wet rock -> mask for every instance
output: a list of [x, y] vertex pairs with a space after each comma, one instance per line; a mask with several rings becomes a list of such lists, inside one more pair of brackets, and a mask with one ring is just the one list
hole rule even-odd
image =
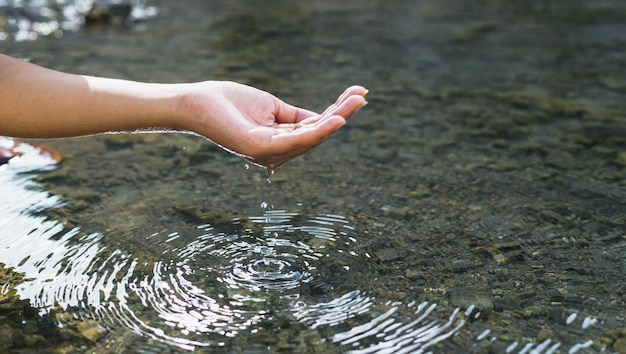
[[9, 351], [8, 350], [13, 346], [13, 331], [9, 326], [8, 324], [2, 324], [4, 325], [0, 325], [0, 352], [4, 353]]
[[430, 188], [427, 187], [422, 185], [423, 186], [419, 186], [415, 189], [407, 194], [407, 197], [413, 199], [420, 199], [430, 195], [432, 193]]
[[626, 327], [624, 328], [617, 328], [605, 331], [604, 335], [595, 341], [595, 345], [600, 348], [604, 348], [608, 347], [612, 349], [617, 353], [626, 353]]
[[409, 279], [413, 279], [420, 278], [424, 276], [424, 273], [418, 270], [414, 269], [406, 269], [405, 272], [405, 277]]
[[235, 216], [231, 213], [225, 210], [217, 209], [205, 210], [195, 205], [183, 205], [173, 208], [178, 212], [190, 221], [196, 223], [209, 223], [213, 225], [218, 225], [228, 223], [232, 221]]
[[494, 271], [493, 272], [496, 278], [499, 282], [503, 282], [508, 280], [510, 276], [509, 270], [505, 268], [499, 268]]
[[489, 245], [481, 246], [474, 248], [473, 252], [476, 254], [490, 255], [495, 260], [498, 265], [506, 264], [518, 260], [523, 259], [523, 250], [521, 247], [520, 243], [516, 241], [512, 241], [493, 245]]
[[383, 248], [385, 249], [377, 250], [375, 253], [379, 260], [384, 261], [382, 262], [395, 260], [401, 258], [401, 252], [395, 248]]
[[107, 332], [106, 329], [99, 325], [96, 321], [92, 320], [87, 320], [89, 321], [82, 322], [76, 325], [76, 328], [80, 333], [83, 337], [93, 342], [97, 342], [105, 336]]
[[548, 339], [553, 339], [555, 338], [555, 334], [554, 330], [545, 328], [542, 328], [542, 329], [538, 331], [536, 338], [537, 338], [537, 342], [542, 342]]
[[519, 311], [515, 311], [514, 314], [516, 317], [523, 318], [547, 318], [551, 313], [550, 308], [545, 306], [537, 305], [532, 305], [526, 307]]
[[572, 303], [582, 304], [583, 300], [579, 295], [573, 293], [569, 293], [564, 295], [564, 301]]
[[561, 150], [551, 150], [545, 158], [547, 165], [554, 167], [558, 169], [568, 169], [573, 167], [578, 162], [571, 156], [573, 155]]
[[518, 297], [510, 296], [494, 296], [493, 300], [494, 306], [494, 310], [499, 312], [504, 311], [519, 310], [521, 307], [521, 302]]
[[554, 321], [560, 323], [564, 321], [565, 316], [565, 312], [564, 308], [560, 306], [555, 306], [557, 307], [551, 307], [550, 309], [550, 313], [549, 317]]
[[626, 338], [619, 338], [613, 343], [612, 348], [616, 353], [626, 353]]
[[6, 289], [0, 297], [0, 353], [23, 352], [44, 352], [41, 350], [50, 346], [49, 337], [43, 337], [47, 334], [56, 339], [57, 330], [56, 326], [51, 325], [40, 317], [37, 309], [31, 307], [29, 301], [20, 299], [16, 294], [12, 284], [16, 284], [22, 279], [22, 275], [5, 268], [0, 264], [0, 288]]
[[486, 318], [490, 315], [494, 308], [493, 298], [490, 291], [484, 288], [473, 286], [468, 287], [455, 288], [450, 291], [449, 298], [452, 305], [463, 309], [467, 309], [471, 306], [474, 306], [473, 316], [480, 313], [479, 318]]
[[618, 153], [616, 158], [615, 161], [618, 164], [622, 166], [626, 166], [626, 151], [623, 151]]
[[549, 298], [551, 303], [554, 304], [561, 304], [564, 300], [564, 295], [561, 293], [555, 290], [552, 293], [551, 291]]
[[450, 270], [454, 273], [465, 273], [472, 269], [478, 266], [471, 261], [463, 259], [453, 259], [450, 265], [449, 266]]

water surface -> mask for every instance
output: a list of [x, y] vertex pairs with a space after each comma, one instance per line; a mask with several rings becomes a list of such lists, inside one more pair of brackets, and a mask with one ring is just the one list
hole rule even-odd
[[182, 5], [154, 0], [159, 15], [142, 23], [86, 26], [30, 41], [0, 40], [2, 52], [60, 70], [157, 82], [229, 79], [254, 85], [298, 105], [321, 110], [347, 86], [356, 83], [369, 87], [368, 106], [326, 144], [278, 169], [268, 184], [265, 172], [195, 136], [177, 135], [104, 136], [48, 141], [66, 158], [60, 169], [22, 174], [12, 167], [2, 171], [0, 261], [11, 276], [3, 281], [3, 292], [30, 301], [22, 319], [33, 324], [51, 347], [95, 352], [134, 351], [279, 352], [453, 352], [619, 352], [624, 350], [626, 275], [626, 138], [624, 5], [620, 1], [490, 2], [318, 2], [307, 4], [279, 1], [268, 3], [191, 1]]

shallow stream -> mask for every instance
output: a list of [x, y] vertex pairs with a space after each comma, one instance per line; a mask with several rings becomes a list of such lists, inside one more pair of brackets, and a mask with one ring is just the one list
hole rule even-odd
[[[58, 70], [152, 82], [183, 82], [210, 79], [238, 81], [264, 89], [293, 104], [321, 111], [347, 86], [358, 83], [370, 89], [369, 104], [332, 138], [311, 152], [284, 165], [273, 176], [199, 137], [179, 134], [106, 135], [41, 142], [57, 149], [65, 159], [58, 169], [40, 170], [16, 160], [0, 169], [0, 352], [115, 353], [225, 352], [260, 353], [393, 353], [444, 352], [567, 353], [626, 352], [626, 5], [621, 1], [313, 1], [151, 1], [135, 8], [133, 21], [115, 17], [107, 23], [81, 24], [75, 15], [81, 2], [64, 2], [62, 16], [51, 20], [51, 11], [16, 11], [13, 2], [0, 2], [0, 52]], [[33, 9], [47, 8], [33, 0]]]

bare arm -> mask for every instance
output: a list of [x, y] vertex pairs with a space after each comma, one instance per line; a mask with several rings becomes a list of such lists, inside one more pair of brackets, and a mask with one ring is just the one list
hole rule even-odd
[[150, 127], [174, 128], [176, 99], [179, 89], [174, 85], [150, 84], [69, 74], [47, 69], [12, 58], [0, 54], [0, 134], [4, 135], [27, 138], [43, 138], [66, 137], [93, 134], [112, 131], [127, 131]]
[[0, 135], [28, 138], [47, 138], [76, 136], [110, 132], [126, 132], [144, 129], [188, 131], [201, 135], [229, 150], [245, 156], [255, 163], [266, 166], [277, 166], [307, 151], [316, 146], [345, 124], [345, 120], [366, 104], [364, 97], [368, 91], [359, 86], [350, 87], [322, 114], [292, 106], [261, 90], [231, 82], [212, 81], [184, 84], [155, 84], [68, 74], [40, 67], [0, 54]]

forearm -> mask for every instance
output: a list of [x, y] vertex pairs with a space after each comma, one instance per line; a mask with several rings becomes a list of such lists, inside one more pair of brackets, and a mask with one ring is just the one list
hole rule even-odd
[[15, 59], [0, 54], [0, 135], [28, 138], [41, 138], [64, 137], [119, 131], [132, 131], [142, 129], [183, 129], [179, 116], [178, 103], [180, 94], [184, 85], [168, 84], [152, 84], [68, 74], [47, 69]]
[[207, 138], [227, 149], [247, 157], [255, 163], [273, 168], [315, 147], [346, 123], [346, 119], [366, 104], [364, 97], [368, 91], [360, 86], [351, 86], [321, 114], [287, 104], [269, 93], [246, 85], [221, 81], [207, 81], [185, 84], [154, 84], [67, 74], [23, 62], [0, 54], [0, 135], [28, 138], [42, 138], [65, 137], [111, 132], [126, 132], [140, 130], [170, 130], [194, 132]]

